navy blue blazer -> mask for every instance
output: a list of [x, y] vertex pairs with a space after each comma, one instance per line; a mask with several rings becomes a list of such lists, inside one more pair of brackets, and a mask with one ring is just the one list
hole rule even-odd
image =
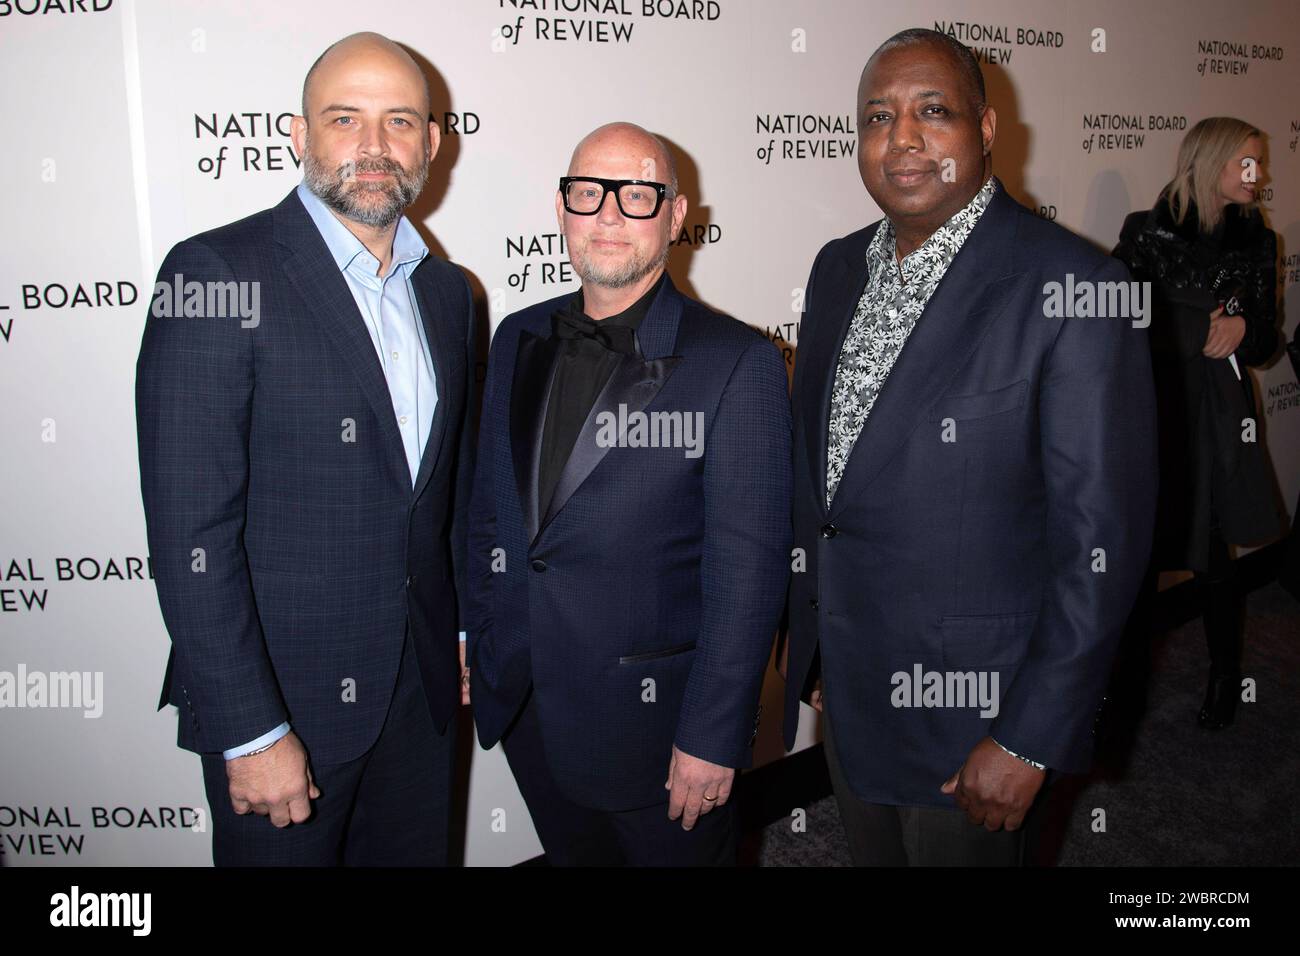
[[[474, 714], [481, 744], [490, 748], [503, 736], [533, 685], [548, 765], [564, 793], [579, 804], [609, 811], [661, 803], [672, 747], [717, 764], [741, 768], [750, 762], [759, 693], [787, 588], [790, 545], [790, 421], [785, 367], [776, 348], [755, 331], [680, 294], [668, 280], [636, 332], [640, 355], [626, 355], [595, 402], [544, 514], [537, 501], [538, 459], [556, 347], [550, 320], [567, 295], [507, 316], [495, 334], [489, 357], [469, 537], [470, 594], [469, 647]], [[603, 412], [617, 416], [622, 405], [630, 417], [637, 411], [699, 413], [704, 426], [702, 453], [693, 458], [681, 447], [613, 447], [597, 438]]]
[[[883, 804], [953, 807], [940, 788], [984, 735], [1057, 771], [1084, 771], [1091, 761], [1091, 733], [1117, 641], [1146, 568], [1153, 525], [1156, 481], [1154, 398], [1146, 333], [1126, 318], [1048, 318], [1044, 309], [1044, 285], [1073, 272], [1076, 281], [1129, 281], [1127, 269], [1060, 226], [1043, 220], [999, 188], [942, 280], [905, 344], [854, 447], [830, 509], [824, 504], [830, 391], [839, 353], [866, 280], [865, 254], [878, 223], [825, 245], [814, 264], [807, 291], [794, 380], [795, 546], [806, 550], [807, 570], [791, 575], [785, 739], [792, 747], [802, 694], [818, 647], [827, 710], [846, 777], [859, 798]], [[999, 676], [997, 716], [981, 717], [979, 707], [894, 706], [918, 701], [893, 674], [913, 675], [979, 672]]]
[[260, 282], [260, 321], [249, 329], [237, 318], [148, 318], [137, 367], [136, 397], [142, 492], [159, 601], [173, 645], [161, 700], [180, 707], [179, 745], [196, 752], [218, 752], [244, 744], [288, 720], [315, 763], [339, 763], [359, 756], [376, 740], [388, 709], [408, 624], [435, 727], [443, 728], [459, 703], [458, 590], [463, 594], [465, 532], [473, 446], [467, 419], [473, 366], [473, 308], [468, 284], [458, 268], [429, 254], [411, 276], [435, 368], [438, 401], [414, 490], [385, 379], [364, 320], [320, 233], [293, 191], [278, 206], [184, 241], [169, 251], [158, 280]]

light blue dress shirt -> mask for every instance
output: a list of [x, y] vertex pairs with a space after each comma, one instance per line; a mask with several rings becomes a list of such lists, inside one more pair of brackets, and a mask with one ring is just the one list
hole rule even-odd
[[387, 276], [376, 275], [380, 263], [303, 182], [297, 189], [298, 195], [322, 235], [355, 300], [375, 348], [386, 379], [411, 476], [414, 485], [438, 400], [434, 368], [409, 276], [429, 251], [405, 215], [399, 219], [392, 247], [392, 259]]
[[[360, 241], [303, 182], [297, 187], [297, 195], [320, 232], [355, 301], [377, 353], [389, 391], [413, 486], [432, 424], [438, 397], [433, 363], [410, 276], [429, 251], [405, 215], [400, 218], [395, 233], [389, 270], [385, 277], [377, 275], [379, 262]], [[270, 746], [291, 731], [287, 721], [257, 739], [222, 753], [227, 760]]]

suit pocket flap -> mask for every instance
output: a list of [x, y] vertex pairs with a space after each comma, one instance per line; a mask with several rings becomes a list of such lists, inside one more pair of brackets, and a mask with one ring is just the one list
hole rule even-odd
[[938, 422], [950, 418], [957, 421], [984, 418], [1018, 408], [1024, 404], [1029, 381], [1023, 379], [1005, 387], [992, 391], [972, 394], [943, 396], [932, 406], [928, 417], [930, 421]]
[[1025, 654], [1038, 614], [1037, 610], [1003, 615], [945, 616], [941, 624], [945, 667], [949, 669], [989, 669], [1018, 664]]
[[656, 651], [619, 657], [619, 664], [639, 663], [646, 661], [653, 660], [685, 653], [694, 649], [696, 645], [695, 640]]

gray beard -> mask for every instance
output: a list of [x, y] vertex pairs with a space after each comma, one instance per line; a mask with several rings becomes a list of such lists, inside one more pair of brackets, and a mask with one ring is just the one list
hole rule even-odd
[[623, 266], [607, 269], [597, 265], [586, 255], [585, 248], [570, 258], [575, 270], [584, 282], [611, 289], [625, 288], [634, 284], [667, 263], [669, 248], [666, 244], [662, 254], [653, 260], [646, 258], [634, 257]]
[[[336, 170], [329, 170], [315, 158], [308, 141], [304, 154], [304, 179], [310, 191], [331, 209], [349, 220], [375, 228], [385, 228], [395, 222], [420, 194], [428, 172], [428, 160], [423, 160], [415, 171], [410, 173], [393, 160], [376, 160], [344, 164]], [[354, 172], [393, 172], [396, 182], [363, 183], [352, 178]], [[358, 201], [358, 193], [382, 195], [382, 201], [377, 203]]]

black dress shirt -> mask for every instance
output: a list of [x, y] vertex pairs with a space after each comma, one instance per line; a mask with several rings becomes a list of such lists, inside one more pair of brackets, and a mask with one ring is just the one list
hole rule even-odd
[[599, 321], [586, 317], [582, 290], [570, 299], [566, 309], [552, 315], [552, 334], [560, 339], [555, 360], [556, 366], [545, 419], [539, 466], [539, 506], [542, 516], [546, 513], [561, 473], [597, 397], [625, 354], [636, 354], [634, 335], [664, 281], [665, 273], [643, 296], [622, 312]]

